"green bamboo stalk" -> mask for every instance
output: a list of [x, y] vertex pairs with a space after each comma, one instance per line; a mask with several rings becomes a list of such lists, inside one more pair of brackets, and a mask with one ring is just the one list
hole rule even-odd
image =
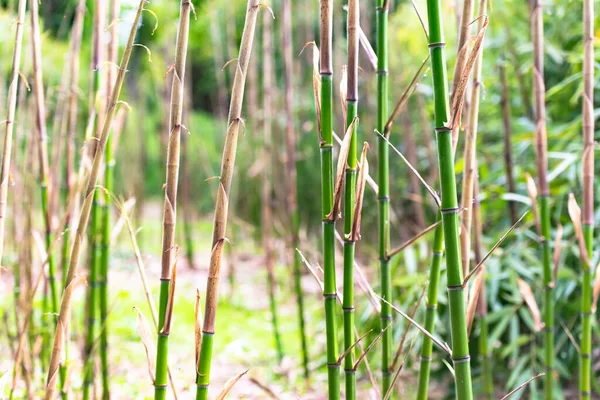
[[[479, 293], [477, 310], [479, 318], [479, 327], [480, 331], [479, 342], [479, 351], [482, 367], [483, 389], [484, 399], [489, 400], [493, 400], [494, 396], [494, 388], [491, 356], [489, 346], [488, 332], [489, 330], [487, 316], [487, 302], [485, 286], [485, 270], [482, 265], [480, 273], [484, 274], [480, 293]], [[473, 236], [474, 262], [478, 265], [483, 259], [481, 240], [483, 236], [482, 232], [481, 207], [479, 197], [479, 183], [478, 174], [477, 172], [474, 185], [473, 222]], [[477, 163], [475, 167], [477, 170]]]
[[[94, 156], [90, 173], [87, 183], [79, 220], [76, 233], [73, 237], [73, 245], [70, 256], [69, 266], [58, 319], [47, 378], [45, 400], [54, 400], [56, 393], [56, 384], [61, 356], [65, 340], [65, 334], [68, 330], [73, 290], [73, 283], [77, 273], [82, 244], [82, 240], [85, 235], [91, 211], [94, 194], [103, 159], [103, 151], [98, 151]], [[98, 145], [100, 149], [105, 148], [111, 126], [119, 101], [119, 97], [132, 51], [135, 37], [145, 2], [145, 0], [140, 0], [125, 50], [123, 54], [107, 111]]]
[[320, 0], [320, 75], [321, 81], [320, 104], [321, 108], [320, 123], [320, 137], [321, 179], [323, 246], [323, 256], [324, 282], [323, 293], [325, 309], [326, 327], [326, 346], [327, 352], [326, 359], [328, 371], [328, 400], [340, 400], [340, 392], [337, 336], [337, 292], [335, 266], [335, 218], [327, 218], [333, 209], [333, 189], [334, 185], [333, 168], [333, 109], [333, 78], [332, 55], [333, 0]]
[[293, 85], [293, 60], [292, 37], [292, 6], [290, 0], [283, 0], [283, 18], [282, 22], [283, 38], [285, 93], [286, 131], [286, 165], [288, 179], [287, 206], [290, 211], [291, 223], [291, 246], [289, 250], [293, 262], [294, 286], [298, 311], [298, 316], [300, 339], [302, 354], [302, 360], [305, 378], [309, 379], [309, 361], [304, 314], [304, 305], [301, 278], [301, 259], [296, 249], [300, 247], [299, 230], [300, 226], [297, 194], [296, 145], [294, 127], [294, 121], [293, 100], [294, 96]]
[[176, 54], [171, 93], [169, 131], [164, 209], [163, 214], [163, 227], [159, 306], [156, 369], [154, 385], [155, 389], [155, 400], [166, 400], [168, 380], [168, 342], [171, 326], [173, 302], [172, 281], [173, 265], [176, 261], [175, 236], [178, 182], [179, 174], [180, 148], [184, 92], [184, 80], [185, 76], [190, 16], [192, 5], [190, 0], [180, 0], [180, 17], [177, 37]]
[[13, 136], [19, 80], [19, 71], [21, 59], [23, 36], [23, 29], [25, 22], [26, 0], [19, 0], [17, 20], [15, 34], [15, 41], [12, 60], [12, 67], [7, 102], [7, 117], [5, 123], [5, 129], [4, 144], [2, 156], [2, 161], [0, 173], [0, 263], [3, 255], [5, 230], [6, 210], [9, 182], [9, 172], [11, 161], [11, 157]]
[[[53, 253], [49, 247], [52, 240], [52, 217], [49, 200], [52, 187], [50, 180], [49, 173], [48, 147], [46, 121], [46, 108], [44, 91], [41, 52], [41, 45], [38, 4], [36, 0], [31, 0], [30, 6], [33, 68], [33, 88], [35, 100], [35, 126], [37, 133], [37, 141], [39, 169], [39, 177], [41, 206], [44, 223], [44, 232], [45, 246], [48, 253], [48, 291], [44, 292], [43, 307], [44, 313], [55, 323], [53, 316], [58, 312], [59, 295], [56, 282], [56, 273]], [[44, 323], [44, 342], [47, 346], [43, 346], [42, 355], [46, 360], [49, 355], [49, 349], [47, 345], [50, 340], [52, 325]]]
[[[100, 229], [101, 225], [100, 216], [100, 194], [95, 190], [93, 197], [90, 232], [89, 237], [90, 242], [89, 269], [87, 303], [87, 325], [84, 357], [85, 361], [96, 355], [92, 355], [92, 349], [96, 335], [96, 329], [99, 306], [98, 302], [100, 293], [99, 288], [100, 248], [101, 234]], [[96, 122], [94, 135], [97, 140], [100, 136], [104, 117], [105, 90], [104, 73], [105, 51], [104, 28], [106, 24], [106, 16], [105, 1], [97, 0], [94, 3], [94, 22], [93, 27], [92, 60], [94, 73], [93, 78], [93, 94], [90, 112], [96, 112]], [[83, 400], [87, 400], [94, 395], [90, 395], [95, 377], [95, 362], [90, 362], [84, 374], [83, 389]], [[97, 143], [92, 141], [92, 156], [98, 151]]]
[[543, 269], [544, 301], [543, 306], [545, 339], [544, 348], [544, 358], [546, 373], [544, 377], [544, 384], [545, 400], [553, 400], [554, 372], [554, 295], [552, 282], [553, 278], [550, 241], [550, 232], [551, 228], [550, 221], [549, 188], [547, 177], [547, 147], [546, 124], [543, 48], [544, 44], [543, 15], [541, 0], [533, 0], [531, 4], [533, 51], [533, 80], [536, 128], [535, 137], [536, 159], [538, 174], [540, 222], [541, 226], [540, 248], [542, 253]]
[[[343, 213], [344, 217], [343, 276], [343, 313], [344, 335], [344, 348], [349, 349], [355, 343], [354, 328], [355, 311], [354, 302], [354, 268], [355, 240], [351, 234], [353, 223], [354, 210], [356, 202], [357, 162], [357, 125], [354, 121], [358, 113], [358, 81], [359, 17], [360, 12], [359, 0], [349, 0], [348, 6], [347, 29], [347, 35], [348, 41], [347, 45], [348, 59], [347, 65], [346, 116], [346, 126], [353, 129], [345, 172], [345, 185]], [[356, 399], [356, 372], [354, 368], [355, 351], [349, 351], [344, 359], [346, 399], [351, 400]]]
[[449, 122], [449, 113], [446, 64], [444, 49], [445, 45], [444, 41], [441, 4], [440, 0], [428, 0], [429, 42], [434, 91], [435, 119], [435, 127], [438, 149], [438, 158], [441, 186], [441, 210], [446, 251], [448, 295], [451, 320], [452, 354], [455, 376], [455, 389], [458, 400], [469, 400], [473, 399], [465, 304], [465, 300], [458, 234], [458, 208], [452, 137], [452, 128], [447, 126]]
[[[277, 304], [275, 292], [277, 284], [274, 255], [272, 245], [272, 208], [271, 204], [272, 200], [272, 170], [267, 165], [263, 171], [262, 215], [261, 216], [262, 236], [267, 274], [267, 280], [273, 332], [279, 364], [283, 358], [283, 349], [277, 322]], [[272, 40], [272, 16], [268, 13], [263, 13], [263, 124], [263, 161], [270, 165], [272, 158], [272, 152], [271, 145], [272, 141], [273, 73], [273, 64], [274, 52]], [[284, 11], [284, 43], [286, 40], [286, 12]], [[293, 242], [292, 250], [296, 249], [299, 243]], [[287, 63], [288, 51], [285, 55], [286, 67], [290, 67]], [[286, 89], [286, 113], [287, 111], [287, 93]], [[288, 79], [287, 68], [286, 70], [286, 84]], [[297, 204], [289, 204], [297, 208]], [[287, 8], [284, 1], [284, 10]], [[288, 115], [290, 121], [292, 116]], [[295, 195], [292, 200], [296, 200]], [[287, 6], [289, 12], [289, 4]], [[288, 19], [287, 23], [291, 23]]]
[[250, 60], [259, 5], [258, 0], [248, 0], [246, 19], [241, 41], [240, 48], [233, 86], [228, 119], [228, 125], [222, 160], [219, 186], [217, 195], [214, 218], [211, 257], [206, 291], [205, 310], [205, 316], [202, 329], [202, 341], [196, 382], [197, 386], [196, 398], [200, 400], [206, 400], [208, 396], [208, 388], [210, 380], [210, 372], [215, 324], [218, 293], [223, 249], [226, 239], [226, 234], [228, 207], [228, 202], [235, 163], [235, 158], [239, 133], [242, 122], [241, 115], [248, 64]]
[[[63, 200], [65, 207], [64, 227], [62, 240], [61, 261], [61, 265], [62, 281], [61, 288], [66, 288], [66, 283], [71, 239], [70, 228], [72, 217], [68, 204], [68, 200], [75, 189], [75, 139], [77, 127], [78, 113], [78, 90], [80, 62], [79, 58], [81, 47], [85, 9], [85, 0], [78, 0], [71, 36], [70, 63], [69, 71], [70, 75], [68, 100], [68, 109], [67, 134], [65, 148], [64, 184], [63, 191]], [[64, 384], [67, 377], [67, 372], [69, 364], [69, 331], [65, 327], [65, 347], [62, 362], [60, 366], [61, 384], [60, 390], [62, 399], [65, 400], [69, 397]]]
[[[428, 286], [426, 312], [424, 328], [433, 335], [434, 331], [436, 314], [438, 301], [438, 292], [440, 276], [440, 272], [443, 256], [443, 243], [444, 239], [443, 232], [443, 227], [440, 223], [435, 229]], [[433, 345], [432, 341], [428, 336], [424, 336], [421, 351], [420, 360], [419, 381], [417, 393], [417, 400], [427, 400], [430, 376], [430, 368], [432, 360], [432, 349]], [[438, 214], [437, 220], [441, 220], [441, 215]]]
[[594, 2], [590, 0], [584, 0], [583, 5], [584, 45], [583, 78], [584, 87], [583, 92], [583, 141], [584, 146], [582, 159], [583, 169], [583, 232], [587, 256], [582, 255], [582, 295], [581, 300], [582, 330], [580, 358], [580, 377], [579, 382], [580, 398], [584, 400], [591, 399], [591, 382], [592, 376], [591, 363], [592, 341], [592, 317], [593, 313], [592, 292], [592, 267], [589, 262], [593, 254], [594, 208], [594, 107], [593, 103], [594, 95]]
[[[392, 321], [392, 311], [388, 303], [392, 303], [391, 276], [389, 258], [387, 254], [390, 247], [390, 226], [389, 159], [389, 146], [381, 136], [377, 134], [378, 148], [378, 172], [379, 238], [379, 249], [381, 292], [382, 297], [380, 319], [380, 329], [385, 329]], [[377, 15], [377, 53], [378, 57], [377, 76], [377, 130], [383, 133], [388, 117], [388, 26], [389, 0], [378, 0], [376, 9]], [[381, 338], [382, 348], [382, 393], [387, 393], [391, 383], [392, 373], [390, 369], [392, 345], [392, 329], [387, 329]], [[387, 139], [390, 133], [385, 133]]]
[[[98, 277], [100, 326], [104, 327], [100, 334], [100, 345], [99, 350], [101, 362], [102, 388], [102, 400], [110, 400], [110, 389], [108, 355], [109, 351], [108, 334], [109, 330], [107, 318], [108, 314], [108, 269], [110, 254], [111, 215], [109, 206], [113, 189], [115, 161], [114, 154], [116, 143], [112, 143], [116, 133], [108, 137], [105, 152], [104, 186], [106, 190], [101, 208], [102, 219], [101, 224], [101, 251]], [[119, 0], [111, 0], [109, 11], [110, 39], [108, 50], [108, 56], [109, 66], [107, 76], [107, 96], [112, 91], [117, 72], [116, 65], [118, 54], [118, 26], [116, 22], [119, 17], [120, 7]]]

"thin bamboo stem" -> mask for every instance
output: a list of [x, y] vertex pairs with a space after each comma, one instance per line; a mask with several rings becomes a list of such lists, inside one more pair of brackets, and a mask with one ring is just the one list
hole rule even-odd
[[228, 124], [221, 166], [221, 170], [214, 217], [211, 256], [206, 290], [205, 315], [202, 330], [202, 341], [196, 382], [197, 386], [196, 398], [200, 400], [206, 400], [208, 396], [208, 388], [210, 380], [210, 372], [218, 295], [223, 249], [226, 239], [227, 217], [231, 185], [234, 169], [238, 138], [242, 120], [241, 115], [248, 64], [250, 60], [259, 5], [258, 0], [248, 0], [246, 19], [241, 41], [240, 48], [233, 86], [228, 119]]
[[583, 94], [583, 153], [582, 157], [583, 173], [583, 214], [582, 218], [584, 239], [587, 255], [581, 255], [582, 279], [582, 292], [581, 305], [582, 325], [581, 350], [579, 354], [580, 360], [580, 375], [579, 384], [580, 398], [584, 400], [591, 399], [591, 389], [592, 369], [591, 365], [592, 343], [592, 317], [593, 313], [592, 294], [592, 267], [587, 260], [591, 259], [593, 252], [594, 220], [594, 126], [594, 32], [594, 2], [590, 0], [584, 0], [583, 5], [584, 45], [583, 78], [584, 83]]
[[[474, 184], [476, 177], [476, 156], [477, 144], [479, 103], [482, 74], [482, 65], [483, 51], [481, 51], [477, 57], [472, 77], [471, 94], [471, 101], [468, 111], [469, 113], [467, 127], [465, 131], [464, 163], [463, 184], [462, 188], [461, 207], [464, 210], [460, 222], [460, 241], [462, 260], [463, 275], [466, 276], [470, 270], [471, 238], [471, 232], [473, 213], [473, 209], [472, 205], [473, 201]], [[487, 13], [487, 0], [479, 0], [479, 13], [481, 17]], [[480, 18], [479, 22], [478, 31], [482, 28], [485, 19]]]
[[23, 29], [25, 22], [25, 15], [27, 0], [19, 0], [13, 53], [11, 74], [7, 102], [7, 117], [5, 123], [5, 128], [4, 145], [2, 155], [2, 161], [0, 173], [0, 261], [2, 260], [4, 245], [6, 211], [9, 183], [9, 177], [11, 162], [12, 145], [17, 99], [17, 95], [19, 83], [19, 71], [21, 59], [23, 36]]
[[[263, 160], [266, 164], [263, 173], [262, 212], [261, 218], [262, 236], [267, 274], [267, 280], [272, 326], [278, 361], [281, 363], [283, 356], [283, 350], [277, 322], [277, 307], [276, 294], [277, 280], [275, 272], [275, 263], [272, 242], [272, 208], [271, 203], [272, 187], [271, 183], [272, 177], [272, 170], [269, 166], [272, 159], [272, 124], [273, 118], [272, 114], [273, 100], [273, 62], [274, 54], [272, 36], [272, 16], [268, 13], [263, 13], [263, 134]], [[284, 52], [285, 50], [285, 42], [290, 39], [286, 35], [286, 12], [284, 11]], [[288, 89], [288, 74], [286, 69], [286, 112], [287, 114]], [[298, 247], [298, 242], [292, 242], [292, 253], [297, 253], [294, 249]], [[286, 50], [284, 59], [288, 68], [287, 59], [288, 53]], [[290, 208], [297, 204], [289, 204]], [[292, 116], [288, 115], [290, 121]], [[289, 10], [289, 0], [287, 6]], [[292, 200], [296, 200], [295, 195]], [[284, 10], [286, 6], [284, 1]], [[287, 23], [291, 23], [288, 19]]]
[[175, 66], [173, 72], [170, 107], [169, 135], [167, 152], [165, 197], [163, 215], [163, 227], [159, 306], [158, 334], [155, 379], [154, 383], [156, 400], [166, 399], [168, 371], [168, 341], [171, 328], [171, 317], [173, 304], [170, 300], [172, 272], [174, 263], [176, 263], [176, 252], [175, 235], [178, 181], [179, 177], [180, 149], [184, 92], [184, 81], [185, 77], [190, 15], [192, 6], [190, 0], [180, 0], [180, 17], [177, 38]]
[[[348, 56], [347, 73], [346, 105], [347, 109], [346, 120], [346, 126], [349, 130], [352, 125], [354, 130], [352, 134], [345, 172], [344, 201], [343, 213], [344, 217], [344, 235], [343, 258], [344, 263], [343, 276], [343, 299], [344, 347], [347, 351], [355, 344], [354, 333], [355, 308], [354, 303], [354, 261], [356, 242], [352, 234], [354, 210], [356, 203], [356, 190], [358, 163], [357, 156], [357, 125], [354, 121], [358, 114], [358, 70], [359, 30], [360, 13], [359, 0], [349, 0], [348, 6], [347, 35], [348, 40], [347, 47]], [[351, 400], [356, 399], [356, 372], [354, 368], [355, 351], [348, 351], [344, 359], [346, 399]]]
[[[102, 385], [102, 400], [110, 400], [109, 364], [108, 359], [109, 349], [108, 336], [109, 330], [107, 318], [108, 314], [108, 269], [110, 253], [110, 235], [111, 229], [110, 196], [113, 191], [115, 162], [114, 154], [116, 143], [113, 143], [115, 137], [118, 137], [118, 132], [114, 132], [108, 138], [105, 151], [105, 160], [104, 183], [105, 191], [101, 211], [101, 248], [100, 265], [98, 277], [99, 295], [100, 325], [104, 327], [100, 334], [100, 350]], [[108, 48], [108, 52], [107, 95], [112, 91], [117, 73], [116, 66], [118, 55], [118, 26], [116, 22], [119, 18], [120, 8], [119, 0], [111, 0], [109, 11], [110, 40]]]
[[452, 137], [452, 128], [447, 125], [449, 121], [449, 113], [446, 64], [444, 49], [445, 45], [443, 31], [441, 1], [437, 0], [428, 0], [427, 3], [430, 32], [429, 37], [429, 43], [434, 90], [435, 116], [435, 126], [438, 148], [438, 158], [441, 186], [441, 208], [447, 264], [447, 277], [449, 304], [451, 320], [452, 353], [455, 375], [455, 387], [458, 400], [473, 400], [472, 387], [465, 304], [465, 299], [458, 233], [458, 208]]
[[[103, 157], [103, 151], [98, 151], [94, 156], [90, 173], [87, 183], [79, 220], [71, 252], [65, 287], [62, 298], [48, 373], [45, 400], [53, 400], [56, 395], [56, 383], [60, 361], [65, 341], [65, 333], [68, 329], [74, 280], [77, 274], [83, 238], [87, 229], [97, 182]], [[118, 106], [120, 93], [133, 47], [135, 37], [145, 1], [141, 0], [139, 4], [125, 50], [122, 57], [116, 81], [102, 129], [102, 134], [99, 139], [98, 148], [104, 150], [110, 131], [112, 121]]]
[[548, 163], [547, 158], [547, 145], [544, 74], [544, 37], [542, 4], [540, 0], [531, 0], [531, 23], [533, 43], [533, 82], [535, 106], [535, 120], [536, 124], [535, 137], [536, 160], [538, 174], [539, 204], [541, 224], [540, 248], [542, 253], [543, 269], [544, 301], [543, 306], [545, 339], [544, 346], [544, 360], [546, 372], [544, 379], [544, 391], [546, 400], [553, 400], [554, 372], [554, 295], [552, 282], [553, 278], [551, 255], [550, 236], [551, 227], [550, 222], [549, 188], [547, 176]]
[[[389, 180], [389, 147], [384, 138], [377, 134], [378, 150], [378, 183], [379, 235], [379, 257], [380, 263], [381, 297], [380, 330], [385, 329], [392, 321], [392, 311], [388, 303], [392, 303], [391, 274], [388, 253], [390, 246], [390, 203]], [[388, 117], [388, 26], [389, 0], [378, 0], [376, 9], [377, 27], [377, 126], [378, 132], [384, 132]], [[381, 393], [387, 393], [391, 384], [392, 372], [390, 368], [392, 345], [392, 329], [386, 329], [381, 339], [382, 347], [382, 388]]]
[[332, 32], [333, 26], [333, 0], [320, 0], [320, 59], [319, 68], [321, 82], [320, 103], [321, 108], [319, 141], [321, 165], [321, 189], [323, 244], [323, 293], [326, 323], [326, 358], [328, 373], [328, 400], [340, 400], [339, 366], [338, 362], [337, 321], [337, 291], [335, 267], [335, 218], [327, 218], [333, 209], [333, 191], [334, 187], [333, 162], [333, 112], [332, 108], [333, 104]]

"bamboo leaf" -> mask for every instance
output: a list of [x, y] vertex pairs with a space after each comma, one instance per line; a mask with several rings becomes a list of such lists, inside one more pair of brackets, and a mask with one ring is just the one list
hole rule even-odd
[[545, 375], [545, 373], [541, 373], [531, 378], [500, 399], [501, 400], [505, 400], [509, 398], [516, 393], [524, 388], [531, 382]]
[[196, 367], [197, 369], [199, 364], [200, 358], [200, 353], [202, 341], [202, 324], [201, 299], [200, 290], [197, 288], [196, 293], [195, 310], [194, 308], [195, 316], [195, 325], [194, 329], [195, 337], [195, 357]]
[[347, 129], [339, 152], [337, 166], [337, 172], [333, 196], [333, 206], [331, 212], [327, 215], [327, 219], [334, 222], [338, 217], [341, 203], [344, 173], [346, 168], [348, 155], [349, 153], [351, 139], [355, 129], [354, 128], [358, 121], [358, 117], [355, 117]]
[[581, 210], [577, 203], [573, 193], [570, 193], [568, 203], [568, 212], [573, 224], [579, 247], [581, 261], [584, 263], [583, 268], [587, 269], [591, 267], [591, 263], [588, 254], [585, 242], [582, 226]]
[[360, 232], [362, 208], [366, 183], [366, 179], [369, 173], [369, 166], [367, 158], [367, 153], [369, 146], [367, 142], [364, 142], [363, 149], [361, 154], [360, 163], [361, 167], [358, 175], [356, 191], [356, 200], [353, 219], [353, 222], [350, 235], [352, 241], [358, 241], [361, 237]]
[[563, 231], [563, 226], [559, 223], [557, 227], [557, 231], [555, 241], [555, 245], [553, 255], [553, 266], [554, 264], [552, 282], [550, 283], [551, 287], [555, 287], [556, 283], [559, 266], [561, 251]]
[[595, 278], [594, 280], [593, 291], [592, 312], [595, 313], [597, 309], [598, 298], [600, 297], [600, 269], [597, 265], [596, 267]]
[[340, 80], [340, 99], [342, 107], [343, 113], [343, 118], [344, 122], [346, 120], [347, 110], [347, 83], [348, 81], [347, 66], [344, 65], [342, 68], [342, 76]]
[[405, 90], [394, 108], [385, 125], [383, 133], [387, 139], [389, 136], [393, 123], [395, 119], [405, 107], [408, 103], [408, 101], [417, 88], [419, 80], [429, 60], [429, 54], [423, 61], [421, 65], [413, 77], [407, 88]]
[[[464, 96], [470, 73], [474, 65], [482, 45], [484, 36], [490, 20], [484, 15], [479, 18], [483, 18], [483, 23], [473, 42], [472, 48], [467, 59], [464, 69], [461, 71], [461, 75], [459, 81], [456, 86], [452, 99], [451, 116], [450, 123], [448, 127], [452, 129], [453, 145], [457, 142], [458, 133], [464, 101]], [[469, 44], [467, 42], [461, 51], [462, 52]]]
[[[398, 362], [404, 346], [405, 341], [409, 331], [409, 327], [405, 328], [399, 345], [391, 365], [390, 368], [391, 370], [395, 369]], [[427, 285], [425, 285], [417, 302], [414, 307], [410, 316], [413, 320], [415, 316], [421, 303], [426, 293]]]
[[341, 354], [340, 355], [337, 360], [337, 364], [340, 365], [344, 359], [352, 350], [357, 345], [370, 333], [373, 331], [371, 330], [370, 330], [361, 336], [349, 347]]
[[523, 280], [517, 277], [517, 282], [521, 293], [529, 309], [534, 321], [534, 326], [536, 331], [540, 331], [543, 327], [541, 315], [539, 308], [535, 300], [535, 297], [530, 286]]
[[168, 335], [170, 333], [173, 316], [174, 302], [176, 284], [177, 270], [177, 266], [179, 249], [176, 245], [175, 250], [175, 261], [172, 269], [171, 274], [168, 299], [165, 314], [164, 322], [161, 333]]
[[442, 341], [438, 339], [434, 336], [428, 331], [411, 318], [408, 315], [380, 296], [377, 297], [381, 298], [379, 299], [389, 305], [393, 310], [399, 314], [418, 329], [426, 336], [431, 339], [433, 343], [434, 343], [448, 355], [451, 356], [452, 353], [447, 344], [443, 343]]
[[475, 279], [474, 283], [471, 288], [467, 308], [467, 331], [469, 335], [471, 331], [474, 319], [475, 314], [479, 300], [480, 293], [483, 285], [484, 269], [480, 268]]
[[216, 397], [215, 399], [218, 400], [224, 400], [229, 392], [233, 387], [248, 371], [248, 369], [241, 373], [231, 378], [227, 381], [222, 389]]
[[143, 314], [136, 306], [133, 307], [137, 314], [137, 318], [138, 330], [146, 353], [147, 361], [148, 372], [153, 383], [155, 379], [154, 372], [155, 368], [154, 364], [156, 359], [156, 346], [154, 342], [154, 337], [152, 331], [148, 322], [146, 318]]
[[[356, 371], [358, 367], [363, 360], [369, 352], [374, 346], [384, 333], [391, 325], [392, 324], [388, 324], [385, 328], [380, 331], [380, 332], [374, 339], [367, 347], [357, 359], [353, 366], [353, 370]], [[373, 330], [370, 330], [367, 334], [371, 332]], [[365, 335], [363, 337], [367, 335], [365, 333]], [[358, 340], [357, 343], [358, 345]]]
[[508, 236], [520, 223], [528, 213], [530, 211], [526, 211], [503, 235], [487, 254], [483, 258], [471, 272], [464, 278], [463, 283], [463, 287], [466, 287], [467, 283], [471, 278], [485, 262], [491, 255], [502, 243]]
[[390, 251], [387, 255], [388, 259], [398, 254], [414, 243], [420, 238], [433, 230], [443, 222], [440, 220], [429, 226], [402, 244], [397, 248]]
[[541, 230], [540, 219], [538, 211], [536, 204], [537, 204], [537, 198], [538, 192], [536, 184], [534, 180], [529, 173], [526, 176], [527, 184], [527, 188], [528, 194], [531, 200], [532, 208], [531, 206], [534, 217], [534, 221], [538, 237], [541, 237]]
[[376, 54], [372, 46], [362, 28], [363, 27], [359, 27], [359, 41], [361, 46], [364, 50], [371, 65], [374, 71], [378, 69], [377, 65], [378, 63], [378, 59]]
[[315, 102], [315, 106], [318, 131], [319, 139], [319, 143], [322, 144], [324, 143], [322, 138], [321, 127], [321, 78], [319, 70], [319, 59], [320, 61], [319, 49], [315, 42], [311, 41], [306, 43], [302, 49], [300, 53], [301, 55], [307, 47], [313, 46], [313, 55], [312, 59], [313, 65], [312, 79], [313, 83], [313, 94]]
[[396, 147], [382, 134], [376, 130], [376, 131], [393, 150], [398, 154], [408, 167], [412, 173], [416, 175], [420, 181], [433, 198], [439, 208], [440, 204], [441, 206], [441, 201], [439, 197], [433, 189], [427, 183], [422, 177], [416, 169]]

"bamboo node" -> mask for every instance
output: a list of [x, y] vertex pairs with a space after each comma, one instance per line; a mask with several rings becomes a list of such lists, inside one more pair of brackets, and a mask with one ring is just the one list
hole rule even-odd
[[446, 43], [444, 42], [436, 42], [428, 44], [428, 46], [430, 49], [439, 48], [445, 47]]
[[462, 363], [465, 362], [469, 362], [471, 357], [469, 356], [471, 355], [467, 355], [465, 356], [456, 358], [452, 358], [454, 364]]

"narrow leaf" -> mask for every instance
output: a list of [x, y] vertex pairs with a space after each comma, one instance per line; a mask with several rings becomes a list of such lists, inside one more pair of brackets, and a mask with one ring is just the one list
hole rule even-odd
[[562, 241], [563, 231], [563, 226], [559, 223], [557, 227], [557, 231], [555, 241], [555, 245], [553, 255], [553, 266], [554, 264], [553, 272], [553, 276], [551, 284], [550, 283], [551, 287], [555, 287], [559, 267], [561, 252]]
[[367, 153], [369, 146], [367, 142], [364, 142], [363, 149], [361, 154], [360, 163], [361, 167], [358, 175], [356, 191], [356, 200], [353, 219], [353, 222], [350, 235], [353, 242], [357, 241], [361, 239], [360, 230], [362, 209], [366, 184], [366, 179], [369, 173], [369, 166], [367, 158]]
[[337, 172], [334, 190], [334, 195], [332, 211], [326, 217], [331, 221], [335, 221], [338, 217], [341, 204], [344, 174], [347, 164], [348, 152], [349, 154], [351, 140], [354, 130], [355, 125], [358, 121], [358, 117], [355, 117], [347, 129], [339, 152], [337, 166]]
[[568, 203], [568, 212], [573, 224], [575, 232], [578, 242], [580, 253], [580, 258], [584, 264], [583, 268], [586, 269], [590, 268], [591, 264], [586, 247], [585, 240], [582, 227], [581, 210], [577, 203], [573, 193], [570, 193]]
[[198, 368], [200, 357], [200, 353], [202, 341], [202, 320], [201, 303], [200, 305], [201, 298], [199, 289], [197, 289], [196, 292], [195, 310], [194, 308], [195, 316], [195, 325], [194, 329], [195, 337], [195, 354], [196, 368]]
[[225, 399], [227, 395], [233, 387], [248, 371], [248, 369], [241, 373], [231, 378], [227, 381], [222, 389], [216, 397], [216, 400], [223, 400]]
[[154, 375], [155, 367], [154, 365], [156, 357], [156, 346], [154, 342], [154, 337], [152, 331], [148, 322], [146, 318], [143, 314], [138, 308], [134, 306], [133, 308], [137, 313], [137, 318], [138, 330], [146, 353], [147, 361], [148, 372], [153, 383], [155, 379]]
[[505, 400], [524, 388], [531, 382], [545, 375], [545, 373], [541, 373], [531, 378], [522, 384], [506, 395], [499, 400]]
[[540, 310], [536, 302], [531, 287], [523, 280], [517, 277], [517, 282], [521, 293], [529, 309], [534, 321], [534, 327], [536, 331], [540, 331], [543, 327]]
[[527, 188], [528, 194], [531, 200], [531, 208], [533, 213], [535, 226], [536, 226], [536, 230], [538, 237], [541, 237], [541, 229], [540, 220], [537, 207], [537, 196], [538, 194], [537, 187], [534, 180], [528, 173], [526, 176], [527, 184]]
[[467, 307], [467, 329], [469, 336], [471, 331], [474, 319], [475, 314], [479, 300], [479, 298], [484, 280], [484, 269], [480, 268], [475, 279], [474, 283], [471, 288], [469, 296], [469, 301]]

